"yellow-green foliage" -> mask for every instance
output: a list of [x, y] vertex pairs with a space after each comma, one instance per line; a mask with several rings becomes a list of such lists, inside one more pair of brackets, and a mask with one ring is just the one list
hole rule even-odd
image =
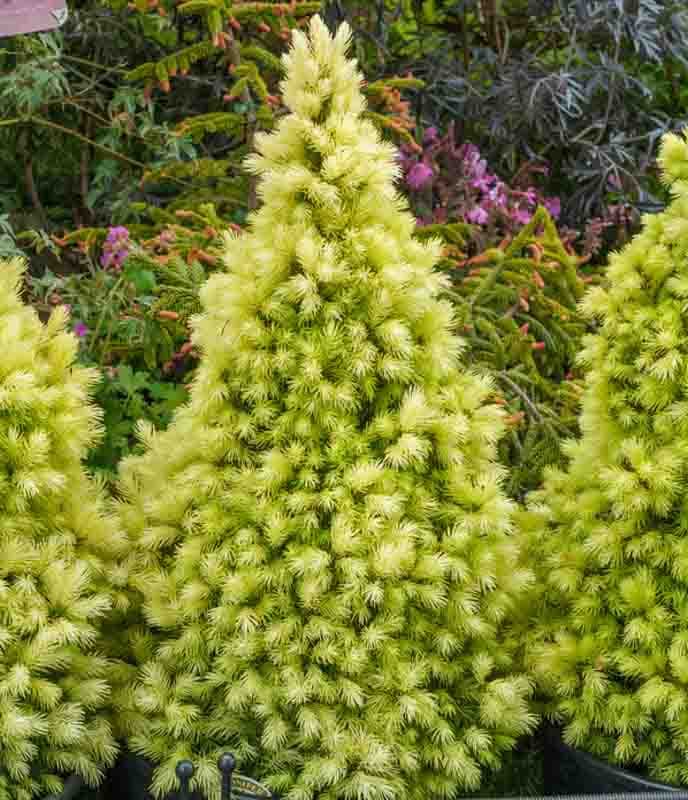
[[593, 289], [583, 303], [588, 315], [598, 321], [598, 333], [588, 336], [582, 356], [588, 371], [581, 418], [582, 440], [568, 447], [568, 470], [552, 472], [522, 520], [540, 576], [541, 595], [529, 653], [533, 668], [554, 699], [554, 711], [564, 721], [566, 740], [616, 763], [632, 765], [670, 783], [688, 783], [688, 510], [686, 490], [688, 475], [688, 155], [687, 139], [671, 134], [662, 141], [660, 162], [675, 199], [664, 213], [644, 218], [643, 229], [622, 252], [612, 255], [608, 271], [609, 289]]
[[491, 382], [462, 368], [451, 303], [439, 298], [446, 279], [434, 269], [442, 243], [414, 239], [414, 220], [395, 188], [395, 152], [367, 118], [356, 64], [346, 58], [350, 30], [342, 26], [334, 40], [317, 17], [285, 59], [284, 99], [291, 111], [270, 135], [261, 135], [248, 167], [260, 177], [261, 209], [251, 217], [247, 234], [226, 237], [225, 270], [211, 276], [201, 293], [204, 312], [195, 320], [194, 340], [203, 355], [190, 400], [165, 433], [143, 432], [146, 454], [127, 460], [122, 471], [122, 519], [136, 542], [132, 557], [148, 632], [134, 631], [141, 665], [129, 746], [156, 762], [155, 791], [159, 796], [174, 784], [174, 765], [184, 757], [197, 763], [197, 786], [214, 797], [217, 755], [230, 747], [255, 776], [292, 800], [442, 798], [479, 785], [482, 773], [534, 723], [528, 708], [529, 680], [516, 673], [504, 623], [531, 578], [518, 564], [512, 528], [512, 504], [503, 492], [494, 450], [504, 425], [499, 407], [485, 404]]
[[104, 768], [113, 762], [116, 749], [107, 716], [109, 693], [109, 663], [103, 655], [100, 627], [110, 611], [126, 600], [115, 584], [125, 582], [114, 561], [125, 545], [112, 518], [105, 513], [98, 488], [91, 483], [81, 467], [81, 460], [99, 432], [99, 413], [88, 397], [97, 374], [74, 366], [77, 345], [73, 335], [65, 331], [65, 314], [58, 309], [44, 327], [33, 310], [23, 305], [18, 294], [24, 267], [21, 261], [0, 262], [0, 529], [0, 799], [25, 800], [61, 791], [62, 777], [76, 772], [92, 785], [99, 783]]

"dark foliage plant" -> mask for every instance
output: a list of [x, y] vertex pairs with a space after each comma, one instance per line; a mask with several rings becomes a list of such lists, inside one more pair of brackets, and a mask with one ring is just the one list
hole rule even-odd
[[523, 160], [547, 161], [558, 190], [567, 198], [563, 215], [571, 223], [602, 212], [607, 202], [643, 201], [663, 194], [655, 173], [653, 159], [660, 134], [679, 127], [688, 116], [688, 106], [685, 88], [688, 60], [688, 15], [685, 4], [671, 0], [642, 0], [611, 2], [596, 0], [465, 0], [427, 3], [359, 4], [338, 0], [330, 4], [330, 16], [350, 19], [358, 35], [358, 49], [372, 62], [402, 70], [411, 65], [416, 76], [424, 81], [424, 90], [416, 95], [416, 117], [428, 124], [457, 123], [459, 140], [476, 142], [491, 162], [512, 175]]

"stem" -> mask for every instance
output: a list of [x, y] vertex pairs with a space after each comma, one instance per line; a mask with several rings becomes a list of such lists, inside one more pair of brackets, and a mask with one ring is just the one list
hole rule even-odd
[[105, 317], [111, 306], [111, 303], [117, 291], [118, 292], [124, 281], [124, 277], [122, 274], [118, 279], [109, 293], [107, 299], [103, 304], [103, 308], [97, 324], [92, 336], [89, 351], [92, 354], [100, 332], [104, 323]]
[[111, 72], [116, 72], [123, 75], [129, 74], [127, 70], [118, 67], [108, 66], [81, 58], [62, 53], [60, 58], [87, 66], [93, 67]]
[[[90, 146], [84, 143], [81, 151], [80, 168], [80, 188], [81, 200], [84, 212], [90, 221], [94, 217], [91, 210], [88, 206], [89, 180], [90, 150]], [[92, 121], [90, 117], [85, 118], [85, 136], [90, 139], [92, 126]]]
[[0, 121], [0, 127], [31, 123], [52, 129], [73, 137], [89, 145], [106, 153], [112, 157], [119, 160], [141, 169], [145, 169], [147, 165], [123, 155], [89, 138], [78, 132], [66, 127], [40, 117], [30, 116], [26, 118], [12, 118]]
[[47, 216], [39, 195], [34, 176], [32, 157], [30, 146], [30, 133], [28, 128], [24, 128], [21, 132], [18, 141], [18, 149], [22, 153], [24, 161], [24, 175], [26, 188], [34, 208], [38, 215], [43, 229], [48, 229], [48, 221]]
[[[249, 212], [255, 210], [258, 206], [257, 188], [258, 178], [252, 174], [249, 178], [249, 182], [247, 204]], [[255, 127], [255, 113], [250, 112], [247, 128], [247, 141], [250, 151], [254, 149]]]
[[[112, 72], [117, 72], [123, 75], [128, 74], [128, 71], [124, 69], [116, 67], [109, 67], [105, 65], [85, 59], [61, 53], [59, 57], [62, 60], [72, 61], [72, 62], [105, 70]], [[11, 55], [26, 56], [27, 54], [23, 51], [8, 50], [3, 48], [3, 53]]]
[[[610, 83], [604, 119], [603, 123], [600, 129], [596, 144], [600, 145], [608, 128], [610, 116], [616, 94], [617, 78], [616, 73], [613, 73]], [[614, 54], [614, 63], [618, 64], [620, 56], [622, 35], [621, 24], [619, 21], [617, 32], [617, 37]]]
[[539, 411], [522, 389], [503, 372], [497, 372], [497, 377], [517, 394], [524, 402], [538, 422], [542, 423], [544, 421], [542, 416]]
[[[249, 178], [247, 207], [249, 212], [255, 210], [258, 204], [257, 195], [257, 176], [251, 174]], [[246, 138], [249, 151], [253, 151], [256, 123], [255, 114], [252, 110], [249, 114], [247, 123]], [[239, 48], [235, 39], [233, 37], [229, 48], [229, 57], [232, 64], [238, 67], [241, 63], [241, 57]], [[241, 94], [241, 102], [248, 104], [251, 100], [248, 88], [245, 88]]]
[[469, 40], [468, 31], [468, 25], [467, 4], [464, 3], [462, 12], [463, 16], [462, 34], [463, 44], [463, 54], [464, 70], [467, 78], [468, 77], [468, 73], [470, 61]]

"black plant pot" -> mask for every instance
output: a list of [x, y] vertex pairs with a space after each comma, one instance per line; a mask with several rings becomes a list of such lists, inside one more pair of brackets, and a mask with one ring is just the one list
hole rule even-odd
[[684, 790], [658, 782], [599, 760], [584, 752], [571, 747], [564, 743], [559, 728], [550, 728], [545, 731], [544, 740], [544, 795], [581, 795], [630, 793], [683, 792]]
[[[102, 800], [154, 800], [150, 790], [154, 769], [153, 764], [143, 757], [124, 751], [108, 775], [101, 794]], [[221, 800], [276, 800], [267, 788], [247, 777], [234, 774], [236, 762], [232, 754], [226, 753], [218, 760], [218, 784]], [[180, 761], [177, 766], [178, 789], [168, 794], [164, 800], [206, 800], [199, 792], [190, 790], [190, 783], [194, 773], [194, 765], [188, 761]]]
[[84, 782], [81, 777], [74, 775], [65, 780], [62, 792], [58, 795], [51, 795], [45, 799], [47, 800], [77, 800], [84, 786]]
[[[150, 789], [154, 768], [151, 762], [142, 757], [125, 751], [121, 754], [116, 763], [109, 773], [103, 788], [103, 800], [154, 800]], [[203, 800], [200, 794], [193, 792], [187, 792], [184, 796], [184, 800]], [[180, 800], [180, 792], [176, 791], [169, 794], [167, 800]]]

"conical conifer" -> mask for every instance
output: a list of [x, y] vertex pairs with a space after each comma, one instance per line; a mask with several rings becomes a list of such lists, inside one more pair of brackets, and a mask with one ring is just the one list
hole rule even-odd
[[529, 657], [535, 672], [554, 699], [553, 714], [564, 723], [567, 741], [614, 763], [633, 766], [669, 783], [688, 783], [688, 336], [688, 144], [683, 136], [669, 135], [662, 141], [660, 161], [666, 183], [671, 185], [674, 199], [665, 212], [644, 218], [642, 231], [620, 252], [610, 258], [607, 288], [592, 290], [583, 304], [587, 313], [598, 322], [598, 331], [587, 339], [582, 359], [588, 370], [581, 420], [582, 439], [568, 448], [569, 468], [550, 473], [542, 491], [533, 496], [522, 522], [535, 564], [539, 566], [542, 591], [532, 632]]
[[47, 325], [42, 325], [34, 310], [22, 304], [18, 293], [25, 265], [17, 259], [0, 265], [0, 528], [0, 799], [25, 800], [61, 791], [64, 777], [75, 774], [96, 786], [117, 752], [107, 715], [110, 691], [109, 662], [103, 655], [100, 628], [111, 610], [125, 599], [113, 585], [126, 583], [115, 562], [125, 542], [105, 508], [97, 486], [90, 482], [80, 462], [99, 431], [98, 409], [90, 403], [89, 390], [98, 375], [73, 365], [77, 346], [74, 335], [65, 331], [66, 314], [56, 309]]
[[226, 271], [211, 276], [202, 293], [204, 311], [195, 322], [195, 341], [203, 355], [190, 400], [165, 433], [144, 432], [148, 452], [127, 462], [122, 472], [123, 518], [137, 545], [133, 559], [149, 632], [136, 643], [143, 663], [135, 696], [140, 721], [129, 745], [156, 763], [155, 790], [159, 795], [175, 783], [174, 766], [181, 757], [195, 761], [197, 786], [211, 795], [217, 790], [217, 757], [229, 747], [253, 774], [290, 799], [444, 797], [480, 783], [481, 772], [533, 724], [528, 708], [529, 681], [516, 673], [502, 627], [530, 575], [519, 567], [512, 529], [512, 506], [501, 488], [502, 472], [495, 462], [495, 444], [502, 430], [502, 411], [486, 402], [491, 382], [461, 369], [450, 304], [438, 296], [445, 280], [433, 270], [441, 244], [414, 240], [414, 221], [396, 191], [394, 150], [365, 118], [360, 75], [346, 56], [350, 33], [344, 25], [333, 39], [317, 17], [285, 58], [284, 99], [291, 110], [273, 134], [260, 137], [249, 166], [259, 175], [262, 204], [244, 235], [226, 238]]

